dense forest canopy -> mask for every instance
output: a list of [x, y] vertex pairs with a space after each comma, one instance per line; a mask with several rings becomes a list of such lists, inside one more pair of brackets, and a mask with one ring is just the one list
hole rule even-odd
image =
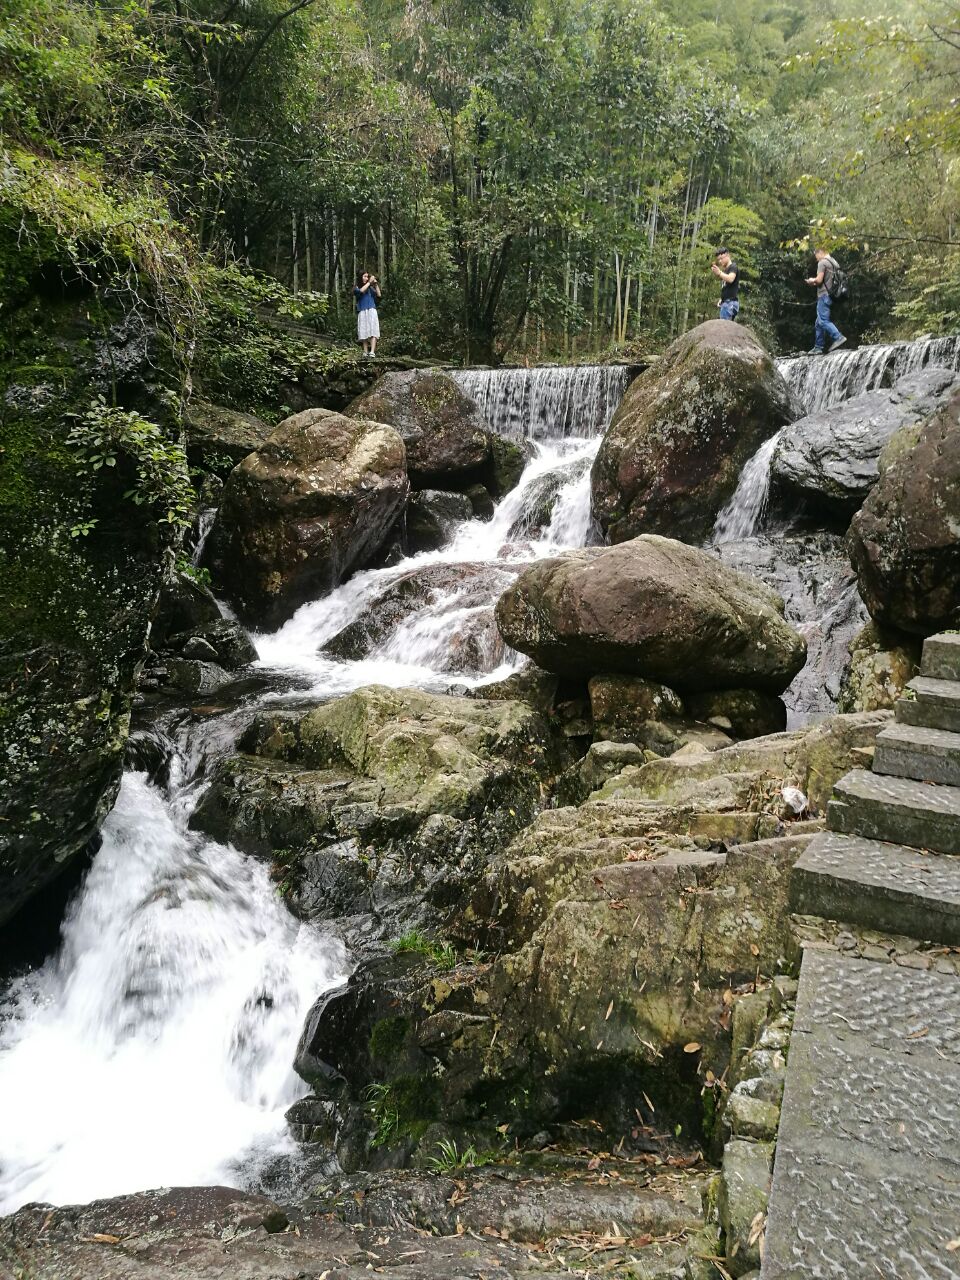
[[8, 308], [44, 263], [158, 305], [184, 345], [215, 297], [223, 307], [267, 300], [334, 337], [353, 333], [351, 287], [356, 269], [369, 265], [383, 281], [385, 329], [392, 352], [480, 361], [582, 358], [615, 350], [650, 350], [715, 312], [718, 287], [708, 268], [715, 245], [728, 242], [744, 271], [743, 317], [781, 352], [809, 346], [811, 245], [824, 241], [851, 267], [852, 293], [844, 328], [862, 341], [960, 327], [960, 5], [949, 0], [903, 0], [896, 15], [865, 10], [859, 0], [443, 0], [130, 0], [0, 0], [0, 299]]

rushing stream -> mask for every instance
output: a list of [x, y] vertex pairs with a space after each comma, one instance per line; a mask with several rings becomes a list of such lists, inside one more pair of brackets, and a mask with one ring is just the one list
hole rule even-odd
[[[292, 1152], [283, 1112], [306, 1089], [290, 1069], [305, 1014], [318, 994], [348, 974], [351, 960], [336, 937], [291, 917], [263, 864], [189, 831], [188, 821], [210, 769], [264, 701], [327, 697], [370, 683], [443, 689], [481, 684], [514, 671], [522, 660], [504, 648], [492, 619], [495, 600], [525, 563], [598, 540], [590, 515], [590, 464], [630, 375], [620, 367], [464, 372], [456, 375], [497, 431], [530, 442], [531, 456], [518, 487], [500, 503], [492, 520], [462, 523], [444, 548], [355, 576], [322, 600], [305, 605], [277, 632], [255, 636], [260, 670], [218, 714], [208, 706], [180, 708], [149, 728], [169, 757], [160, 782], [129, 771], [103, 833], [103, 844], [66, 917], [60, 949], [44, 966], [13, 981], [0, 1003], [0, 1212], [34, 1199], [65, 1204], [164, 1184], [257, 1183], [259, 1171]], [[810, 641], [811, 663], [786, 697], [795, 719], [829, 709], [849, 637], [864, 615], [837, 538], [762, 530], [771, 440], [745, 468], [739, 489], [717, 524], [716, 549], [725, 561], [767, 579], [785, 593], [788, 613]], [[942, 341], [781, 364], [787, 377], [811, 407], [831, 403], [910, 367], [958, 361], [958, 343]]]

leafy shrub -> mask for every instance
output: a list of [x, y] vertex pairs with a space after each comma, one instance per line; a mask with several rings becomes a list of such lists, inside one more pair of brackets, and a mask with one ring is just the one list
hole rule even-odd
[[95, 476], [105, 469], [114, 469], [122, 459], [131, 466], [136, 482], [122, 495], [137, 505], [147, 507], [158, 522], [185, 529], [191, 524], [193, 496], [185, 452], [181, 444], [168, 438], [160, 427], [137, 413], [107, 405], [102, 397], [98, 397], [84, 414], [76, 419], [67, 438], [67, 444], [74, 452], [76, 469], [80, 475]]

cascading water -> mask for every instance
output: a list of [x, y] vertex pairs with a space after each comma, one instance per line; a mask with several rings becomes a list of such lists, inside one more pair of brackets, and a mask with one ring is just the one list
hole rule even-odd
[[777, 364], [785, 379], [808, 413], [814, 413], [864, 392], [888, 385], [906, 375], [927, 368], [960, 369], [960, 335], [862, 347], [853, 351], [840, 351], [827, 356], [796, 357], [778, 360]]
[[[778, 360], [776, 365], [807, 413], [815, 413], [867, 391], [891, 384], [902, 377], [926, 368], [960, 369], [960, 335], [865, 347], [851, 352], [841, 351], [828, 356], [792, 357]], [[734, 494], [717, 517], [712, 540], [718, 544], [750, 537], [762, 527], [769, 495], [771, 462], [780, 436], [780, 431], [762, 444], [745, 465]]]
[[[370, 683], [442, 687], [479, 684], [515, 669], [519, 656], [505, 651], [492, 619], [495, 600], [525, 564], [591, 538], [589, 467], [628, 376], [622, 369], [517, 371], [528, 385], [511, 400], [509, 431], [536, 441], [525, 475], [489, 521], [467, 520], [443, 549], [360, 574], [322, 600], [305, 606], [277, 633], [257, 637], [261, 685], [230, 711], [213, 714], [206, 704], [150, 729], [150, 742], [169, 753], [164, 788], [137, 771], [126, 774], [99, 851], [63, 926], [61, 950], [40, 969], [14, 981], [0, 1004], [0, 1213], [32, 1200], [75, 1202], [165, 1184], [257, 1184], [262, 1171], [293, 1157], [283, 1112], [306, 1088], [290, 1069], [306, 1012], [319, 993], [347, 975], [351, 960], [336, 937], [294, 919], [278, 896], [265, 865], [189, 831], [188, 821], [210, 770], [265, 700], [329, 696]], [[353, 627], [373, 636], [358, 658], [337, 657], [328, 646]], [[412, 597], [381, 633], [374, 633], [377, 612], [389, 594]], [[503, 390], [499, 374], [488, 374], [498, 390], [482, 397], [489, 411]]]
[[0, 1213], [28, 1201], [77, 1202], [163, 1184], [234, 1182], [251, 1167], [290, 1148], [283, 1112], [305, 1089], [290, 1068], [304, 1018], [313, 998], [348, 973], [347, 955], [339, 941], [293, 919], [282, 905], [264, 865], [189, 833], [174, 804], [139, 773], [129, 773], [103, 830], [103, 844], [64, 925], [61, 951], [41, 969], [14, 983], [6, 998], [0, 1048]]
[[466, 370], [454, 372], [452, 376], [464, 392], [475, 399], [491, 430], [511, 439], [555, 439], [566, 436], [593, 437], [604, 430], [621, 399], [632, 374], [626, 366], [599, 366], [545, 367], [532, 369]]
[[769, 496], [771, 476], [771, 461], [782, 432], [777, 432], [758, 449], [743, 468], [736, 490], [726, 505], [718, 515], [714, 530], [713, 541], [718, 544], [738, 540], [752, 535], [763, 521]]

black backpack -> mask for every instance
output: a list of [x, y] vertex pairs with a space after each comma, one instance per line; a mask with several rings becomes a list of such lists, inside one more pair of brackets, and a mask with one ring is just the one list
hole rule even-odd
[[845, 299], [849, 293], [849, 284], [847, 275], [839, 266], [831, 256], [830, 260], [833, 265], [833, 272], [831, 280], [828, 290], [829, 295], [834, 301]]

